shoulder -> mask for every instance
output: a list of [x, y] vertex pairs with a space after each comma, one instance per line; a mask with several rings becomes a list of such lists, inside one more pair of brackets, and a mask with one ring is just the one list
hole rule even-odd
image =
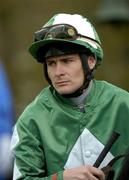
[[22, 122], [26, 124], [27, 124], [33, 121], [38, 121], [38, 119], [41, 120], [39, 119], [44, 119], [44, 118], [49, 112], [50, 106], [52, 106], [52, 103], [50, 103], [54, 100], [52, 100], [53, 96], [51, 93], [49, 85], [48, 87], [44, 88], [35, 98], [31, 103], [27, 105], [22, 113], [19, 118], [17, 122], [20, 123], [18, 122]]
[[117, 98], [118, 99], [124, 99], [126, 102], [127, 100], [129, 105], [129, 92], [128, 92], [125, 90], [121, 88], [106, 81], [100, 81], [96, 80], [94, 81], [95, 83], [96, 88], [97, 86], [98, 91], [99, 91], [106, 96], [106, 94], [109, 98], [112, 97], [112, 96]]
[[51, 96], [50, 97], [51, 92], [50, 91], [50, 87], [49, 86], [45, 88], [35, 97], [35, 99], [28, 105], [27, 105], [24, 111], [24, 112], [28, 111], [26, 112], [33, 113], [39, 109], [44, 107], [43, 104], [48, 104], [50, 100]]

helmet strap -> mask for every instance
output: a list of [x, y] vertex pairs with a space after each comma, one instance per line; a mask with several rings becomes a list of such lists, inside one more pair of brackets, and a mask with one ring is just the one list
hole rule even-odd
[[84, 80], [83, 89], [86, 89], [89, 85], [90, 82], [94, 77], [95, 68], [91, 69], [90, 68], [88, 62], [88, 55], [85, 53], [81, 53], [79, 54], [81, 59], [81, 60], [84, 73], [84, 77], [85, 79]]
[[88, 81], [94, 78], [94, 75], [96, 66], [92, 69], [90, 69], [88, 62], [88, 57], [90, 56], [85, 53], [81, 53], [80, 56], [82, 63], [83, 68], [86, 80], [87, 81], [88, 79]]

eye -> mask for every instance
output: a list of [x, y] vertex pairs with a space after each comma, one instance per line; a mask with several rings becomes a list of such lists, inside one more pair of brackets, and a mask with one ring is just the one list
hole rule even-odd
[[54, 59], [52, 62], [52, 60], [48, 60], [46, 61], [47, 65], [47, 66], [51, 66], [55, 64], [55, 63]]
[[63, 59], [63, 62], [67, 64], [72, 62], [74, 60], [72, 59]]

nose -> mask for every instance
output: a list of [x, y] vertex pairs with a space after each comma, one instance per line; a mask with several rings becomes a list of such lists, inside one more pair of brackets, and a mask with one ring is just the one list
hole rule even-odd
[[64, 69], [62, 64], [61, 63], [57, 63], [56, 66], [55, 71], [55, 75], [58, 76], [64, 75]]

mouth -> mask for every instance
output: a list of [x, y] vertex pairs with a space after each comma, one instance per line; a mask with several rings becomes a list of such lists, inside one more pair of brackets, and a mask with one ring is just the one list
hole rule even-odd
[[56, 85], [61, 86], [69, 84], [69, 81], [59, 81], [55, 82]]

